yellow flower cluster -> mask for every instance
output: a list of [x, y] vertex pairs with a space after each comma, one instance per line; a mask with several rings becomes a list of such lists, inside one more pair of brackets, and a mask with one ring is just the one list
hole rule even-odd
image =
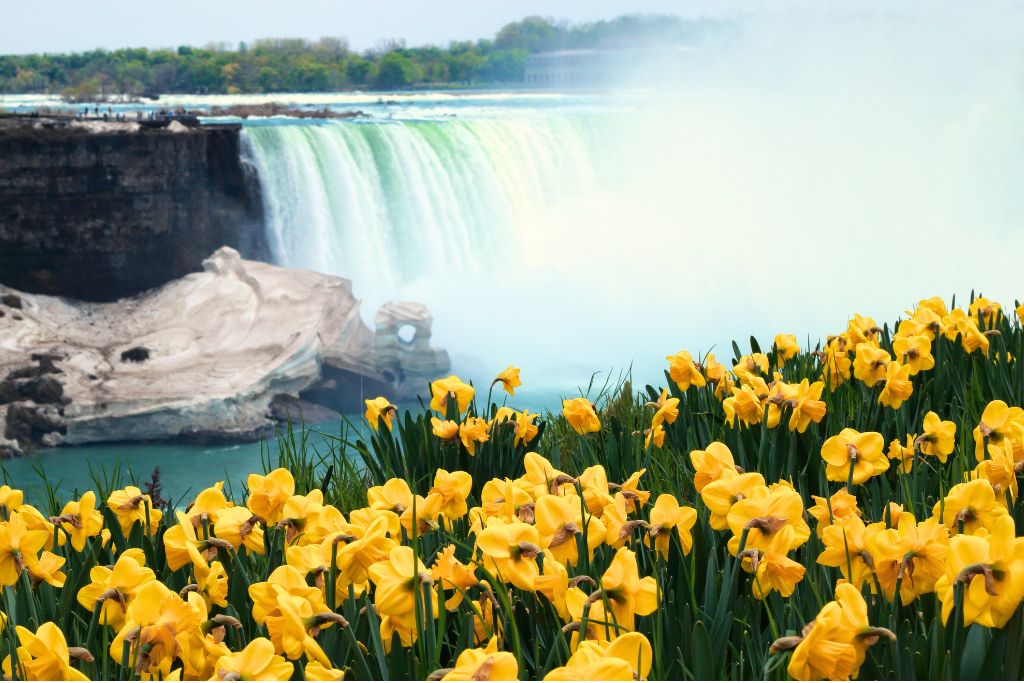
[[[355, 509], [339, 509], [285, 468], [248, 476], [244, 501], [227, 495], [221, 481], [203, 490], [187, 506], [164, 515], [138, 487], [125, 486], [100, 499], [88, 490], [48, 517], [26, 502], [22, 490], [0, 485], [0, 587], [19, 598], [44, 588], [65, 589], [104, 651], [91, 653], [69, 640], [55, 622], [0, 624], [10, 643], [2, 667], [5, 677], [85, 680], [81, 664], [104, 656], [133, 678], [194, 680], [341, 679], [347, 666], [323, 638], [336, 635], [356, 657], [388, 655], [395, 641], [412, 650], [441, 632], [449, 613], [470, 609], [466, 639], [447, 643], [452, 659], [431, 678], [443, 680], [509, 680], [526, 673], [505, 632], [510, 602], [541, 604], [565, 635], [566, 656], [544, 671], [548, 680], [647, 679], [656, 657], [642, 619], [666, 608], [663, 568], [694, 552], [695, 534], [748, 579], [754, 606], [792, 597], [811, 570], [841, 579], [821, 593], [835, 595], [798, 634], [778, 637], [771, 651], [789, 652], [788, 673], [797, 680], [856, 678], [874, 642], [897, 636], [868, 622], [868, 599], [907, 606], [931, 594], [945, 624], [955, 613], [964, 625], [1004, 628], [1024, 601], [1024, 543], [1014, 522], [1019, 477], [1024, 471], [1024, 409], [997, 400], [975, 403], [976, 425], [943, 420], [949, 403], [912, 413], [902, 406], [936, 367], [933, 346], [985, 355], [1003, 314], [998, 304], [978, 297], [965, 312], [934, 299], [922, 300], [892, 334], [860, 315], [820, 350], [802, 355], [795, 336], [778, 334], [770, 351], [739, 355], [730, 370], [709, 354], [699, 360], [685, 350], [666, 358], [673, 389], [651, 390], [629, 432], [615, 432], [647, 458], [684, 443], [682, 410], [701, 400], [701, 419], [716, 410], [715, 430], [674, 461], [636, 460], [624, 470], [527, 451], [539, 434], [538, 415], [502, 406], [476, 415], [475, 389], [454, 375], [432, 382], [430, 412], [415, 423], [385, 397], [366, 400], [366, 419], [379, 442], [414, 423], [424, 445], [450, 459], [421, 477], [378, 479]], [[821, 468], [809, 481], [754, 459], [742, 440], [755, 428], [796, 446], [815, 438], [808, 466]], [[602, 442], [617, 422], [583, 396], [562, 402], [566, 439], [582, 449]], [[901, 419], [869, 423], [888, 434], [835, 425], [841, 391], [867, 397], [861, 408]], [[471, 476], [501, 435], [517, 449], [507, 476]], [[925, 497], [891, 500], [888, 494], [922, 472], [938, 470], [943, 486]], [[356, 599], [364, 600], [381, 653], [371, 653], [342, 612], [354, 619]], [[491, 382], [511, 395], [521, 384], [518, 369], [510, 365]], [[679, 489], [649, 484], [668, 463]], [[814, 481], [844, 485], [837, 491], [795, 489]], [[69, 581], [67, 566], [90, 567]], [[252, 624], [249, 636], [240, 639], [241, 619]], [[86, 564], [101, 551], [111, 562]]]

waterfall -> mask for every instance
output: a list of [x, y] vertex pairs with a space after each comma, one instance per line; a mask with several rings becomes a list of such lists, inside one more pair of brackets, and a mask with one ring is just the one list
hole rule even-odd
[[893, 82], [866, 95], [836, 87], [826, 69], [806, 75], [807, 88], [785, 83], [769, 90], [758, 80], [743, 89], [696, 85], [685, 93], [639, 101], [618, 99], [577, 107], [517, 103], [494, 107], [463, 106], [456, 119], [444, 107], [405, 109], [397, 119], [315, 121], [273, 120], [245, 122], [246, 154], [260, 176], [268, 240], [277, 263], [350, 277], [367, 316], [389, 298], [423, 301], [435, 316], [434, 339], [452, 352], [456, 369], [485, 383], [510, 362], [524, 368], [524, 383], [555, 387], [586, 386], [592, 372], [629, 366], [646, 381], [660, 382], [664, 356], [683, 348], [729, 356], [729, 342], [755, 334], [764, 346], [780, 331], [814, 342], [841, 328], [855, 311], [891, 322], [918, 299], [933, 295], [964, 297], [973, 288], [1008, 305], [1022, 295], [1012, 267], [996, 257], [1024, 250], [1021, 193], [1013, 180], [1024, 177], [1024, 130], [1018, 124], [1024, 99], [1015, 81], [991, 80], [963, 93]]
[[365, 294], [386, 296], [410, 283], [454, 273], [480, 273], [500, 267], [504, 255], [522, 248], [530, 218], [555, 199], [589, 190], [597, 184], [588, 123], [571, 117], [550, 116], [487, 120], [434, 120], [391, 122], [296, 122], [246, 126], [247, 151], [261, 178], [269, 243], [275, 260], [284, 265], [341, 275], [352, 279]]

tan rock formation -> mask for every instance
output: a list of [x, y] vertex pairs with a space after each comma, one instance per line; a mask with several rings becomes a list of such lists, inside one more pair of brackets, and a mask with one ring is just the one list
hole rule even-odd
[[[41, 353], [53, 359], [57, 372], [45, 373], [45, 378], [56, 379], [64, 391], [53, 407], [60, 404], [67, 433], [36, 431], [34, 442], [77, 444], [98, 441], [154, 439], [206, 434], [243, 438], [270, 426], [270, 403], [278, 395], [295, 396], [322, 381], [326, 364], [336, 375], [357, 377], [334, 387], [351, 395], [357, 386], [390, 387], [397, 401], [406, 389], [420, 390], [428, 380], [449, 369], [447, 353], [430, 348], [430, 314], [418, 304], [388, 304], [378, 313], [376, 334], [363, 323], [348, 279], [242, 260], [232, 248], [222, 248], [203, 263], [204, 272], [194, 273], [139, 296], [107, 304], [86, 303], [51, 297], [12, 292], [21, 302], [17, 313], [0, 317], [0, 378], [26, 373]], [[10, 402], [0, 410], [8, 421], [42, 405], [23, 389], [26, 379], [7, 379]], [[408, 322], [416, 326], [417, 336], [409, 345], [398, 340], [397, 329]], [[330, 403], [333, 389], [320, 385], [317, 402]], [[361, 396], [337, 395], [336, 405], [359, 403]], [[8, 424], [0, 436], [8, 440], [20, 431]]]

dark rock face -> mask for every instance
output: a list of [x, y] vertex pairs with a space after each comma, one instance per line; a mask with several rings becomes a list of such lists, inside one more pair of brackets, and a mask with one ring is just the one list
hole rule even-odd
[[35, 363], [10, 371], [0, 383], [0, 459], [15, 457], [39, 447], [56, 445], [59, 441], [58, 435], [67, 434], [67, 422], [64, 416], [64, 407], [70, 402], [64, 394], [64, 387], [59, 378], [64, 372], [54, 364], [62, 357], [49, 354], [33, 354], [32, 359]]
[[112, 301], [151, 288], [200, 269], [202, 260], [222, 245], [232, 246], [249, 258], [267, 258], [258, 183], [248, 175], [240, 159], [238, 126], [187, 127], [177, 123], [161, 128], [127, 123], [92, 127], [68, 121], [2, 119], [0, 123], [0, 283], [28, 292], [63, 296], [90, 301]]

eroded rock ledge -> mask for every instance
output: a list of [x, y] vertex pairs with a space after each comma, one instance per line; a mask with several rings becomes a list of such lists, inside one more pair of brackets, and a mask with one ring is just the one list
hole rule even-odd
[[[375, 332], [363, 323], [349, 280], [241, 259], [235, 250], [223, 247], [203, 263], [204, 269], [133, 298], [107, 304], [87, 303], [0, 288], [0, 454], [9, 457], [40, 446], [94, 442], [169, 439], [246, 440], [264, 434], [282, 417], [315, 422], [330, 411], [358, 409], [363, 398], [383, 393], [396, 400], [413, 394], [450, 367], [447, 353], [430, 347], [430, 314], [421, 304], [388, 303], [377, 313]], [[398, 336], [399, 328], [412, 325], [416, 335], [408, 342]]]

